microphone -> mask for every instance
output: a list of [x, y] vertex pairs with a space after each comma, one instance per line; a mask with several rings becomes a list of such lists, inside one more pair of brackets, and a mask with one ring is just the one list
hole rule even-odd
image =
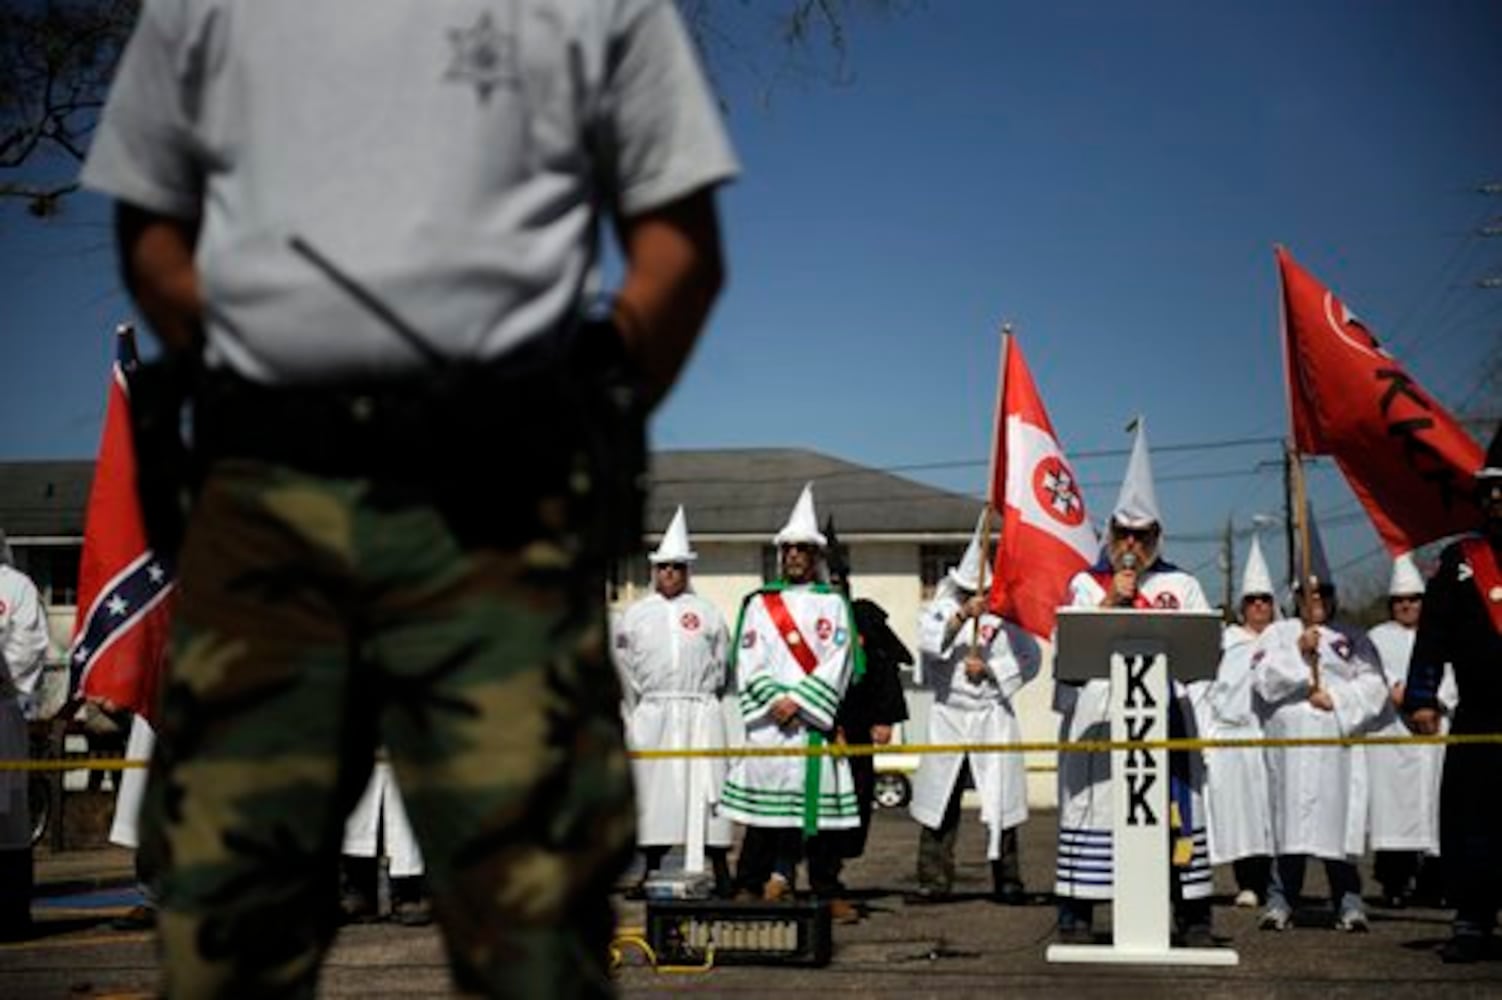
[[[1120, 569], [1126, 571], [1131, 572], [1135, 575], [1138, 560], [1135, 553], [1127, 552], [1122, 555]], [[1122, 596], [1117, 598], [1117, 606], [1127, 607], [1131, 606], [1133, 602], [1132, 598]]]

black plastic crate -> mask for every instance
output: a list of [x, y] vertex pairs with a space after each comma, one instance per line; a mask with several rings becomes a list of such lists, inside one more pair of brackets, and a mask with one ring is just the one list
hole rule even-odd
[[649, 900], [646, 909], [646, 938], [661, 965], [703, 965], [709, 946], [713, 946], [715, 965], [745, 964], [786, 965], [821, 967], [829, 963], [832, 951], [831, 920], [827, 905], [814, 901], [777, 903], [712, 900]]

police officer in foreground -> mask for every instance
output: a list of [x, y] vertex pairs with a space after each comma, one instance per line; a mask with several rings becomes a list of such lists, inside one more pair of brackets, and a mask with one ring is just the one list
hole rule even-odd
[[[1451, 728], [1453, 735], [1502, 733], [1502, 430], [1499, 426], [1475, 475], [1475, 501], [1481, 512], [1478, 532], [1448, 546], [1441, 554], [1439, 568], [1429, 581], [1407, 676], [1403, 706], [1414, 732], [1436, 734], [1441, 726], [1440, 687], [1447, 663], [1452, 664], [1458, 699]], [[1492, 789], [1502, 764], [1502, 746], [1493, 744], [1447, 746], [1440, 795], [1440, 839], [1447, 900], [1456, 907], [1451, 939], [1440, 949], [1443, 961], [1469, 964], [1485, 958], [1502, 898], [1502, 803]]]
[[[687, 35], [670, 0], [396, 0], [378, 5], [290, 0], [145, 0], [94, 141], [83, 182], [115, 198], [124, 278], [171, 360], [197, 372], [191, 380], [196, 496], [178, 560], [182, 593], [146, 816], [146, 847], [164, 855], [160, 929], [168, 995], [308, 995], [336, 927], [339, 834], [381, 743], [389, 749], [425, 858], [456, 984], [462, 991], [559, 996], [608, 992], [609, 889], [631, 855], [634, 816], [614, 675], [606, 657], [603, 570], [621, 538], [640, 537], [639, 496], [612, 486], [637, 482], [640, 467], [612, 465], [612, 456], [641, 457], [640, 418], [672, 386], [723, 279], [713, 192], [737, 167]], [[608, 321], [579, 322], [602, 215], [613, 216], [626, 267]]]

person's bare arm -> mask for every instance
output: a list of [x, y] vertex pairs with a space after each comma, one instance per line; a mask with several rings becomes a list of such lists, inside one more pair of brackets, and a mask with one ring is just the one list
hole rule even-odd
[[116, 237], [123, 279], [138, 308], [164, 347], [170, 352], [197, 353], [202, 341], [203, 309], [194, 257], [197, 235], [196, 224], [150, 212], [125, 203], [117, 203], [115, 218]]
[[669, 392], [693, 348], [725, 279], [713, 188], [705, 188], [661, 208], [616, 222], [627, 265], [627, 274], [614, 303], [612, 318], [624, 341], [628, 353], [644, 377], [648, 406], [654, 406]]

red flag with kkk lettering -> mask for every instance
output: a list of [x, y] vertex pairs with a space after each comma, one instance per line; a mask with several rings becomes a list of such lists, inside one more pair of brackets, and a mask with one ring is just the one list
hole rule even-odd
[[127, 708], [156, 723], [157, 693], [164, 669], [174, 584], [173, 566], [155, 555], [148, 545], [137, 493], [135, 453], [131, 432], [128, 373], [138, 363], [132, 329], [122, 326], [118, 332], [117, 359], [113, 368], [102, 435], [87, 508], [79, 582], [78, 608], [71, 653], [71, 668], [79, 694]]
[[997, 612], [1038, 637], [1051, 639], [1057, 610], [1074, 575], [1092, 564], [1099, 554], [1099, 538], [1087, 514], [1078, 479], [1066, 459], [1015, 338], [1007, 336], [1003, 353], [993, 449], [989, 503], [1002, 514], [1003, 527], [995, 558], [990, 603]]
[[1278, 246], [1276, 253], [1282, 282], [1284, 343], [1290, 413], [1295, 449], [1302, 454], [1332, 456], [1372, 520], [1384, 544], [1395, 556], [1437, 539], [1473, 529], [1479, 520], [1472, 493], [1473, 473], [1482, 465], [1482, 449], [1446, 410], [1419, 386], [1345, 305]]

